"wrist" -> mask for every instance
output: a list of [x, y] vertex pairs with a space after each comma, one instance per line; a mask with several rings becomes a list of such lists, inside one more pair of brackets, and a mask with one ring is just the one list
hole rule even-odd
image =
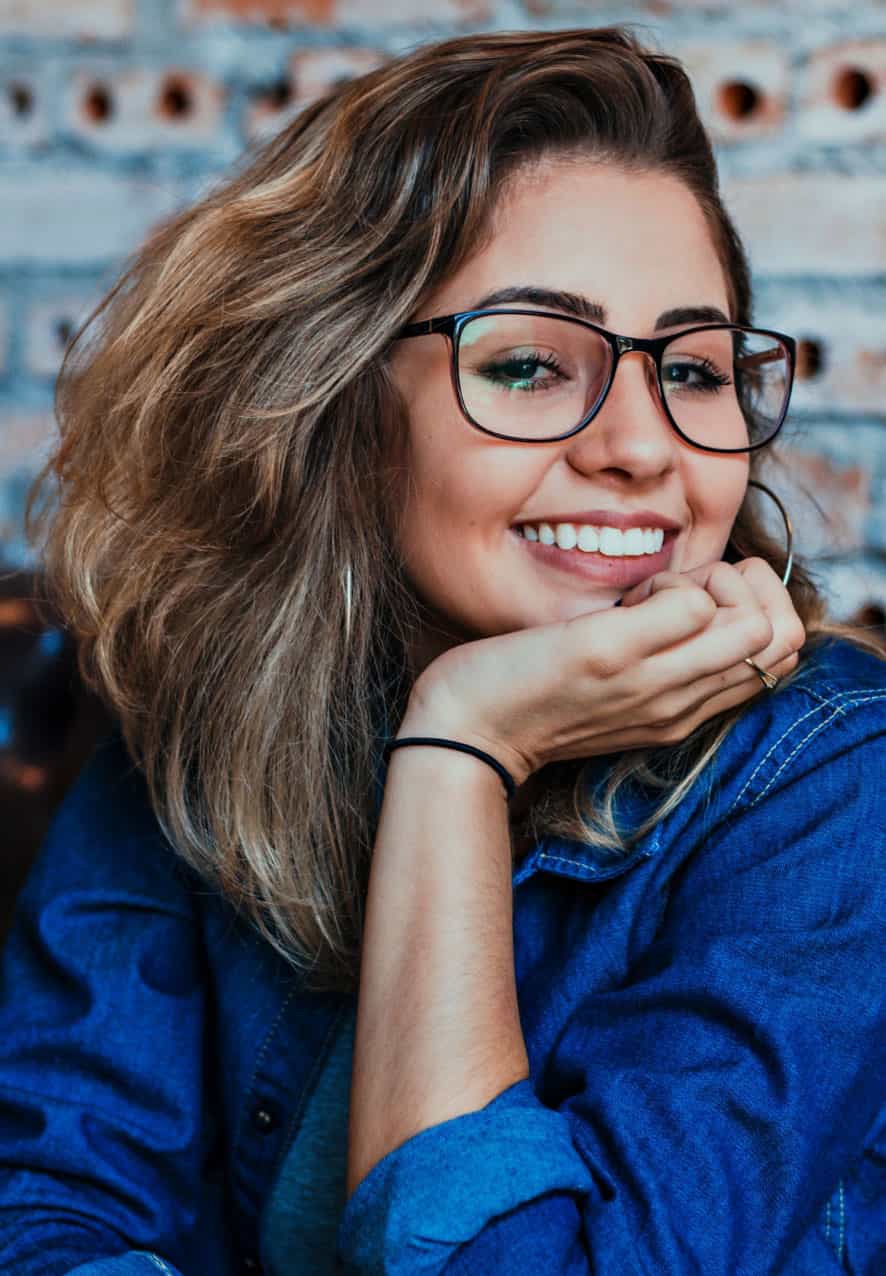
[[[458, 715], [446, 713], [423, 698], [417, 698], [415, 702], [411, 699], [394, 740], [419, 738], [444, 740], [467, 746], [486, 755], [503, 768], [515, 788], [523, 784], [534, 770], [524, 757], [501, 741], [479, 732]], [[444, 746], [416, 746], [408, 746], [408, 752], [435, 754], [441, 763], [446, 754], [452, 763], [461, 758], [458, 765], [462, 772], [475, 768], [482, 768], [494, 776], [496, 768], [481, 758], [475, 757], [470, 753]], [[391, 761], [399, 753], [407, 753], [407, 746], [390, 752]], [[510, 787], [507, 779], [500, 775], [500, 780], [508, 791]]]
[[502, 782], [508, 800], [513, 797], [516, 791], [516, 783], [512, 775], [493, 755], [470, 744], [445, 737], [430, 736], [400, 737], [386, 745], [385, 754], [389, 759], [391, 752], [402, 747], [428, 748], [453, 752], [475, 758], [497, 773]]
[[449, 789], [459, 800], [471, 793], [487, 792], [507, 802], [515, 790], [515, 783], [505, 768], [498, 769], [497, 760], [488, 755], [489, 761], [461, 748], [457, 749], [441, 742], [452, 737], [424, 736], [408, 738], [411, 743], [392, 748], [388, 756], [388, 784], [397, 777], [406, 777], [410, 788], [426, 792], [432, 787], [436, 793]]

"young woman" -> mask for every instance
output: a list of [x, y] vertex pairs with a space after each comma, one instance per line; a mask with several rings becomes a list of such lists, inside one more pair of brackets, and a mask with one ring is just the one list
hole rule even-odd
[[61, 806], [24, 891], [4, 958], [0, 1028], [0, 1266], [8, 1276], [267, 1273], [682, 1274], [875, 1273], [884, 1229], [883, 829], [877, 794], [886, 683], [878, 656], [832, 626], [788, 542], [765, 533], [756, 466], [785, 419], [793, 372], [794, 340], [753, 322], [747, 262], [718, 194], [715, 165], [683, 69], [619, 29], [474, 36], [420, 49], [338, 89], [306, 110], [229, 182], [156, 232], [83, 332], [58, 384], [59, 444], [36, 486], [48, 499], [32, 517], [55, 596], [82, 642], [82, 668], [119, 720]]

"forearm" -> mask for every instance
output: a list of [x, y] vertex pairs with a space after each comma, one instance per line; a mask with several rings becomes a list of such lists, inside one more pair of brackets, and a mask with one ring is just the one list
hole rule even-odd
[[410, 747], [392, 752], [372, 864], [366, 910], [351, 1093], [347, 1190], [349, 1195], [379, 1160], [421, 1130], [479, 1108], [530, 1072], [517, 1006], [513, 956], [511, 852], [505, 796], [499, 776], [481, 761], [445, 748]]

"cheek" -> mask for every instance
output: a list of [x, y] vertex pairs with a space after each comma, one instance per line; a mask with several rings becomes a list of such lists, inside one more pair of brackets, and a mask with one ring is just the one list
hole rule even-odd
[[748, 461], [745, 455], [731, 457], [703, 458], [686, 478], [686, 488], [692, 515], [692, 538], [696, 543], [702, 542], [709, 553], [719, 555], [725, 550], [733, 523], [746, 493], [748, 474]]
[[538, 458], [491, 442], [459, 421], [445, 420], [435, 427], [426, 423], [413, 429], [408, 500], [401, 526], [400, 552], [412, 584], [424, 601], [471, 633], [508, 629], [512, 620], [513, 598], [507, 572], [502, 571], [503, 556], [513, 553], [509, 528], [540, 481]]

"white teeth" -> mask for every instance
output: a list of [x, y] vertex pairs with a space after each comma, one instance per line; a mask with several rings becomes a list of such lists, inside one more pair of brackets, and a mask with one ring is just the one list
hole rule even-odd
[[622, 547], [624, 555], [641, 555], [645, 552], [643, 532], [642, 528], [632, 528], [624, 531], [622, 537]]
[[569, 551], [576, 549], [588, 553], [598, 552], [607, 556], [639, 556], [658, 553], [663, 548], [664, 532], [662, 528], [631, 528], [624, 531], [613, 527], [578, 526], [570, 523], [558, 523], [555, 528], [546, 522], [537, 525], [523, 524], [520, 529], [525, 539]]
[[559, 548], [565, 550], [569, 550], [574, 549], [577, 543], [577, 535], [574, 525], [567, 523], [558, 523], [555, 529], [556, 542]]
[[621, 556], [624, 554], [623, 533], [618, 529], [604, 526], [600, 532], [600, 552], [606, 555], [613, 556]]

